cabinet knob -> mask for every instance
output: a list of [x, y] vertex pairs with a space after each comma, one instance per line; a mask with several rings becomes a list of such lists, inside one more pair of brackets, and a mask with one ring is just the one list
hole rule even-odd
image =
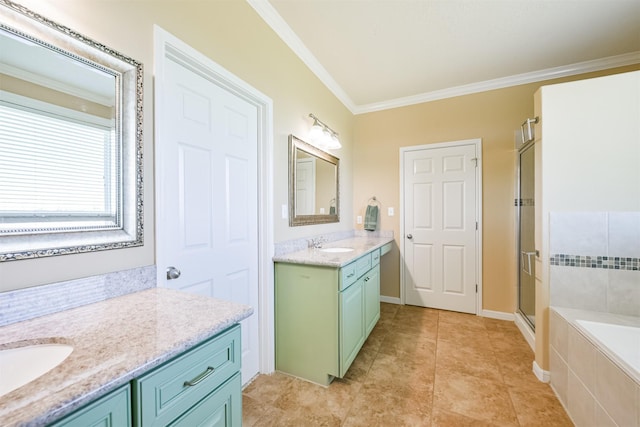
[[179, 278], [181, 274], [180, 270], [172, 266], [171, 266], [167, 268], [166, 273], [167, 280], [171, 280]]

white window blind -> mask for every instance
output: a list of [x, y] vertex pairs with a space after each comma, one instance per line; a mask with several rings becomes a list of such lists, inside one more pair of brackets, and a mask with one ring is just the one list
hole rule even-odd
[[0, 101], [0, 232], [11, 233], [31, 233], [94, 229], [108, 229], [121, 227], [120, 176], [119, 150], [115, 141], [114, 130], [101, 119], [48, 104], [37, 102], [37, 108]]

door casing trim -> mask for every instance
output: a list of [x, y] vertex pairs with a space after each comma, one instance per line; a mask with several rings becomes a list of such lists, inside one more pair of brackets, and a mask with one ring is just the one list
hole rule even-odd
[[[162, 83], [165, 74], [164, 63], [170, 57], [202, 75], [216, 85], [243, 99], [257, 108], [258, 117], [258, 244], [259, 352], [259, 373], [272, 373], [275, 368], [274, 335], [274, 275], [272, 259], [274, 254], [273, 217], [273, 100], [206, 56], [157, 25], [154, 25], [154, 94], [156, 107], [162, 102], [162, 91], [157, 90]], [[163, 261], [160, 254], [157, 236], [162, 231], [158, 229], [158, 212], [156, 208], [156, 261], [159, 278], [164, 271], [160, 266]], [[156, 154], [155, 165], [156, 176], [154, 178], [156, 203], [157, 207], [163, 196], [157, 183], [158, 157]], [[154, 116], [155, 145], [161, 143], [163, 136], [158, 131], [158, 118]]]
[[482, 277], [482, 138], [473, 139], [445, 142], [419, 145], [415, 146], [400, 147], [400, 192], [400, 232], [398, 245], [400, 253], [400, 302], [403, 306], [406, 302], [405, 295], [404, 241], [405, 237], [405, 225], [404, 220], [405, 216], [404, 207], [404, 154], [413, 151], [421, 151], [427, 149], [449, 148], [458, 146], [473, 145], [476, 151], [477, 164], [476, 171], [476, 219], [478, 226], [476, 233], [476, 282], [478, 287], [476, 295], [476, 315], [481, 316], [483, 308], [482, 294], [483, 290]]

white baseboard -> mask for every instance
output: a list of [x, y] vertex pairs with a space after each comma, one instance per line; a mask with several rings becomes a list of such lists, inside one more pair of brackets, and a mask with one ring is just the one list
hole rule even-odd
[[501, 312], [489, 310], [482, 310], [481, 314], [479, 314], [483, 317], [486, 317], [501, 320], [513, 321], [515, 316], [511, 313]]
[[400, 305], [401, 303], [400, 298], [396, 297], [390, 297], [381, 295], [380, 298], [380, 302], [395, 304], [396, 304]]
[[515, 321], [516, 325], [534, 353], [535, 353], [535, 335], [520, 313], [514, 313]]
[[539, 367], [535, 360], [533, 363], [533, 372], [535, 376], [539, 379], [539, 381], [546, 383], [549, 383], [550, 379], [550, 371], [546, 371]]

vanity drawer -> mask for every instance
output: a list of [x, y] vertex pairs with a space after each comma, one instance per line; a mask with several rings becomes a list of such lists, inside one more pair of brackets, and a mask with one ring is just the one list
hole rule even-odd
[[371, 253], [367, 253], [355, 261], [356, 267], [356, 274], [358, 278], [362, 276], [364, 274], [371, 269], [372, 265], [372, 255]]
[[357, 260], [341, 268], [340, 283], [339, 290], [341, 291], [345, 289], [355, 282], [358, 278], [357, 269]]
[[371, 266], [373, 267], [379, 264], [381, 255], [380, 249], [377, 249], [371, 252]]
[[48, 427], [77, 427], [94, 426], [117, 427], [131, 427], [131, 392], [129, 384], [126, 385], [91, 403], [61, 420]]
[[237, 373], [213, 393], [212, 393], [176, 420], [169, 425], [169, 427], [215, 426], [223, 426], [227, 427], [240, 426], [242, 419], [241, 386], [241, 374]]
[[210, 393], [240, 370], [241, 345], [240, 332], [240, 326], [237, 325], [145, 375], [138, 378], [133, 381], [134, 398], [137, 404], [133, 406], [139, 409], [135, 413], [135, 426], [166, 426]]

